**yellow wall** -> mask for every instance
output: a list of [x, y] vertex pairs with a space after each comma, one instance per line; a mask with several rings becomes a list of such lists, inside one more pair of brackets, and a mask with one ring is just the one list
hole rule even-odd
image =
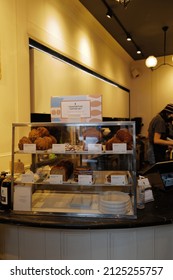
[[0, 0], [0, 65], [1, 70], [0, 91], [1, 96], [0, 127], [1, 134], [0, 141], [0, 170], [4, 169], [8, 169], [9, 165], [11, 150], [11, 124], [14, 122], [25, 122], [30, 120], [30, 90], [29, 67], [29, 57], [28, 38], [30, 37], [57, 50], [61, 53], [86, 66], [128, 88], [130, 88], [131, 79], [129, 67], [132, 60], [126, 53], [99, 24], [77, 0]]
[[63, 62], [49, 54], [43, 52], [36, 49], [30, 49], [30, 66], [32, 74], [31, 81], [31, 113], [50, 113], [50, 104], [51, 96], [61, 96], [84, 95], [102, 95], [102, 117], [110, 117], [129, 118], [129, 92], [125, 91], [120, 88], [116, 86], [101, 80], [75, 67]]
[[[134, 62], [135, 68], [140, 72], [140, 76], [138, 78], [132, 79], [131, 90], [131, 107], [132, 117], [141, 116], [143, 119], [144, 126], [141, 132], [146, 136], [149, 123], [153, 116], [159, 112], [165, 107], [167, 103], [173, 103], [173, 67], [166, 65], [161, 66], [158, 70], [152, 71], [145, 66], [145, 62], [146, 61], [143, 60]], [[166, 62], [173, 65], [172, 56], [166, 56]], [[163, 57], [158, 59], [158, 66], [163, 64]]]

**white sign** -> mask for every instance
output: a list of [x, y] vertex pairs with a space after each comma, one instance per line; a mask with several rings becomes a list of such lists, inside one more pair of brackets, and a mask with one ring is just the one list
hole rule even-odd
[[24, 173], [26, 174], [22, 174], [21, 177], [21, 182], [24, 183], [33, 183], [34, 181], [34, 174], [32, 173]]
[[111, 175], [111, 184], [116, 185], [124, 185], [128, 183], [127, 180], [127, 179], [126, 175]]
[[35, 153], [36, 151], [36, 144], [24, 144], [23, 147], [24, 152], [27, 153]]
[[113, 151], [117, 153], [126, 153], [127, 151], [127, 143], [114, 143], [112, 144], [113, 148]]
[[14, 188], [14, 210], [21, 211], [31, 211], [32, 209], [32, 185], [27, 186], [15, 185]]
[[88, 144], [88, 151], [92, 152], [90, 151], [97, 152], [101, 152], [102, 150], [102, 145], [100, 144]]
[[91, 185], [93, 183], [92, 179], [92, 175], [78, 175], [78, 183], [82, 185]]
[[52, 144], [52, 152], [63, 153], [65, 152], [65, 144]]
[[63, 182], [63, 175], [50, 175], [49, 182], [52, 184], [62, 184]]

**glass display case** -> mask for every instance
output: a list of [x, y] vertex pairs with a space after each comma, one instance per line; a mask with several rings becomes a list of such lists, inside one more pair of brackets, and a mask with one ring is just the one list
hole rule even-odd
[[12, 125], [12, 161], [11, 165], [12, 181], [12, 207], [13, 211], [35, 213], [41, 212], [45, 214], [52, 213], [59, 215], [99, 217], [121, 219], [136, 219], [136, 153], [135, 122], [125, 121], [120, 122], [82, 123], [16, 123]]

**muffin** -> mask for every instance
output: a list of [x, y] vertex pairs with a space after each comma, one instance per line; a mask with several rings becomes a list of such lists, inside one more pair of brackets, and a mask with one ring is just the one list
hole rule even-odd
[[22, 137], [19, 141], [18, 146], [20, 150], [23, 150], [23, 145], [26, 144], [32, 144], [31, 140], [27, 137], [26, 136]]

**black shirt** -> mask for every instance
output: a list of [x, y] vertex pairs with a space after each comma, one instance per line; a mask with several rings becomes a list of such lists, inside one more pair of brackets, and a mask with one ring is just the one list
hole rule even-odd
[[149, 141], [153, 146], [153, 150], [156, 162], [164, 161], [166, 158], [166, 154], [167, 146], [158, 144], [154, 144], [154, 133], [158, 133], [161, 134], [161, 139], [162, 139], [166, 140], [168, 131], [167, 130], [167, 124], [160, 114], [157, 114], [151, 121], [149, 125], [148, 134], [149, 132]]

